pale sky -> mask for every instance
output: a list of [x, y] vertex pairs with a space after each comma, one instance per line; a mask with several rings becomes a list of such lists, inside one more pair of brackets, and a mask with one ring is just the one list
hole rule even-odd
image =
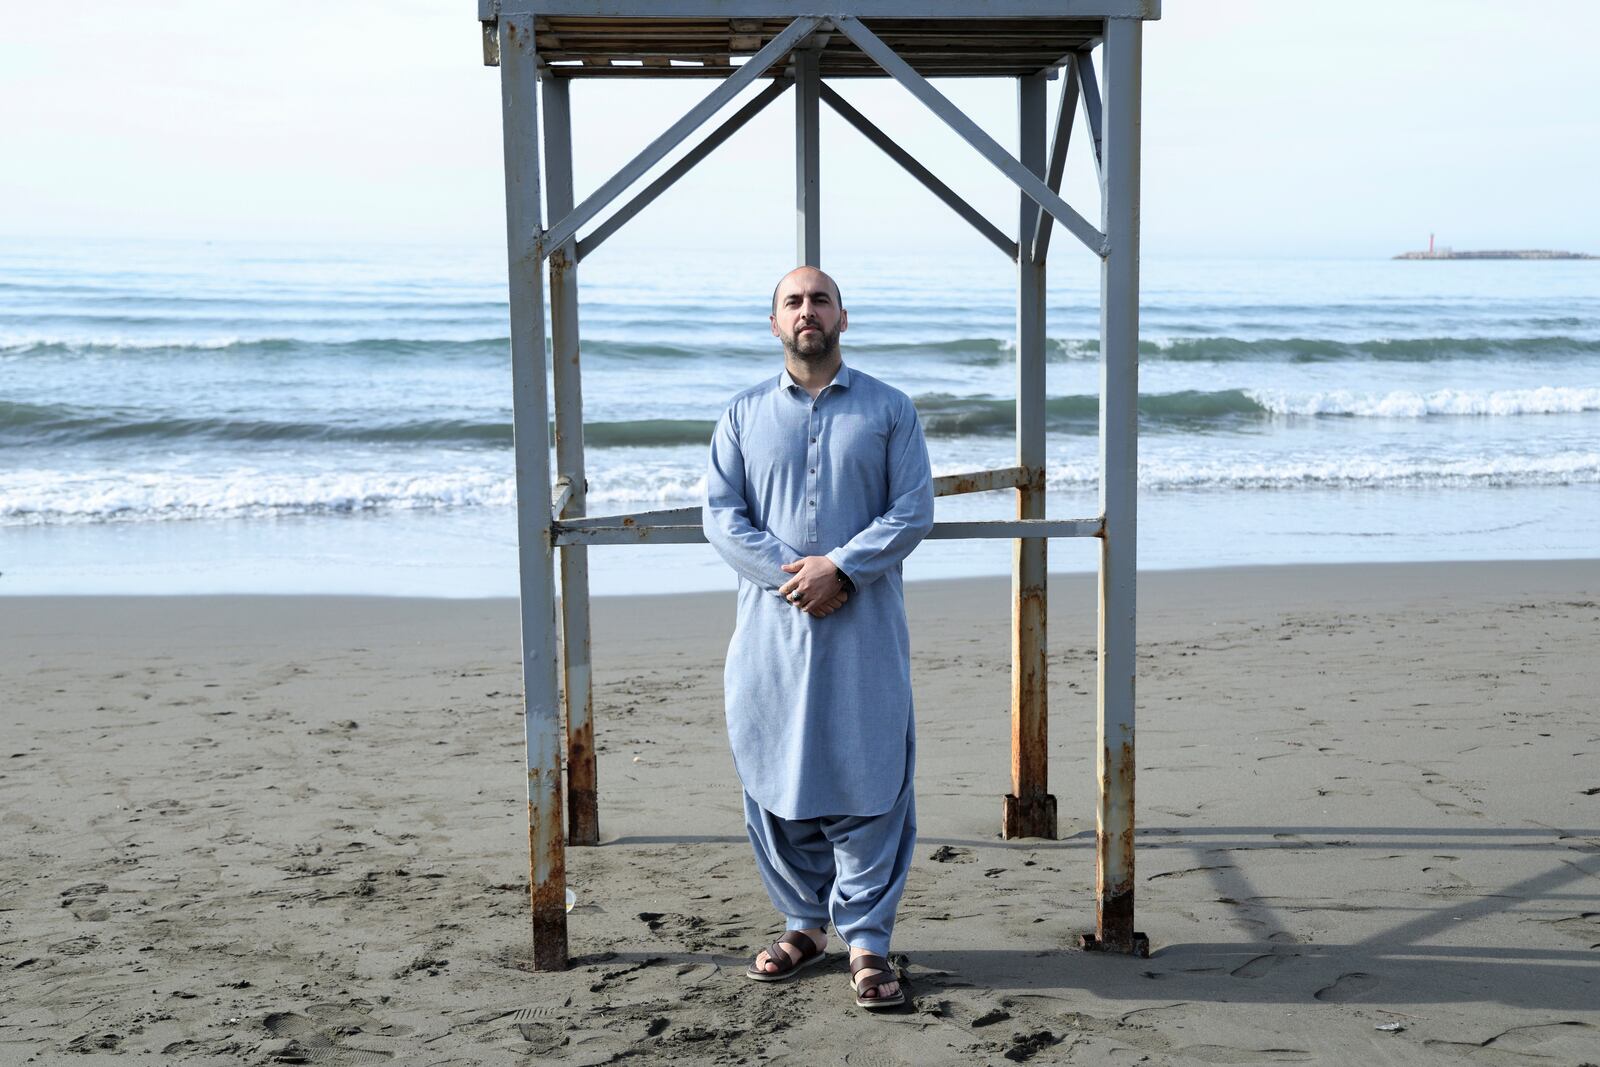
[[[81, 0], [69, 5], [11, 5], [0, 42], [0, 235], [439, 241], [496, 247], [504, 241], [498, 72], [483, 66], [473, 0], [134, 4]], [[1591, 0], [1290, 3], [1285, 0], [1166, 0], [1163, 19], [1146, 25], [1143, 220], [1147, 255], [1383, 255], [1424, 245], [1430, 230], [1455, 248], [1552, 247], [1600, 253], [1600, 78], [1595, 73], [1600, 4]], [[793, 102], [785, 96], [622, 232], [600, 255], [667, 246], [712, 250], [793, 241]], [[873, 147], [823, 108], [824, 249], [907, 247], [962, 255], [989, 247]], [[709, 82], [584, 81], [573, 85], [580, 198], [710, 89]], [[1008, 231], [1015, 225], [1015, 194], [994, 170], [888, 79], [834, 82], [836, 88]], [[1015, 83], [993, 80], [938, 83], [1005, 145], [1014, 145]], [[1091, 221], [1100, 214], [1081, 141], [1076, 143], [1066, 196]]]

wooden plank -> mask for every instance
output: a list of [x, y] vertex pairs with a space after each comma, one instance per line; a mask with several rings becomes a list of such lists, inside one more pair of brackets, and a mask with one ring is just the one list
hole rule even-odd
[[[968, 63], [980, 65], [1001, 65], [1023, 69], [1030, 73], [1038, 71], [1041, 67], [1057, 65], [1064, 61], [1064, 55], [1051, 50], [1018, 50], [1007, 53], [990, 53], [953, 48], [949, 49], [908, 49], [898, 51], [899, 56], [913, 66], [923, 63]], [[615, 61], [623, 59], [646, 59], [653, 56], [681, 58], [728, 50], [740, 52], [733, 44], [737, 39], [701, 43], [681, 43], [583, 48], [571, 47], [543, 54], [547, 61], [594, 58]], [[842, 51], [832, 54], [824, 53], [824, 64], [873, 64], [866, 56]]]

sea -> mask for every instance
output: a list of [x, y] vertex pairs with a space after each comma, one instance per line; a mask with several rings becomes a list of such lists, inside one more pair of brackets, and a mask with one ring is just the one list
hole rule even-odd
[[[505, 258], [500, 248], [0, 239], [0, 594], [329, 593], [474, 597], [516, 594], [516, 540]], [[1141, 569], [1370, 561], [1567, 558], [1600, 556], [1600, 261], [1393, 261], [1382, 257], [1201, 259], [1147, 254], [1142, 265], [1138, 550]], [[778, 372], [782, 355], [766, 322], [774, 272], [735, 252], [689, 257], [597, 257], [579, 269], [590, 514], [698, 504], [709, 432], [729, 396]], [[1007, 466], [1014, 462], [1014, 276], [1008, 262], [871, 253], [834, 265], [850, 315], [844, 359], [914, 397], [937, 474]], [[1097, 514], [1098, 278], [1093, 259], [1052, 270], [1048, 294], [1048, 512], [1055, 518]], [[706, 545], [591, 548], [591, 585], [598, 595], [732, 588], [733, 577]], [[1008, 541], [926, 542], [906, 564], [910, 579], [1008, 573]], [[939, 519], [1010, 518], [1010, 493], [941, 499]], [[1093, 571], [1096, 541], [1052, 541], [1051, 570]]]

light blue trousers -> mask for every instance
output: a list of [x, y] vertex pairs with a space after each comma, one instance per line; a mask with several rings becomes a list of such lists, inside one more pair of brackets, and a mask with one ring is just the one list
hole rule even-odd
[[759, 874], [775, 907], [785, 916], [787, 930], [826, 928], [829, 922], [848, 946], [887, 956], [896, 914], [912, 859], [916, 833], [913, 776], [908, 765], [905, 781], [892, 808], [876, 816], [835, 816], [789, 821], [764, 810], [746, 793], [744, 798], [747, 830], [753, 846]]

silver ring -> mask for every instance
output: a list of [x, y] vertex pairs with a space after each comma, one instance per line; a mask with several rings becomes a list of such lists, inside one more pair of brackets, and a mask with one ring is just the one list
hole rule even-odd
[[786, 598], [792, 603], [797, 603], [800, 601], [801, 595], [799, 591], [794, 591]]

